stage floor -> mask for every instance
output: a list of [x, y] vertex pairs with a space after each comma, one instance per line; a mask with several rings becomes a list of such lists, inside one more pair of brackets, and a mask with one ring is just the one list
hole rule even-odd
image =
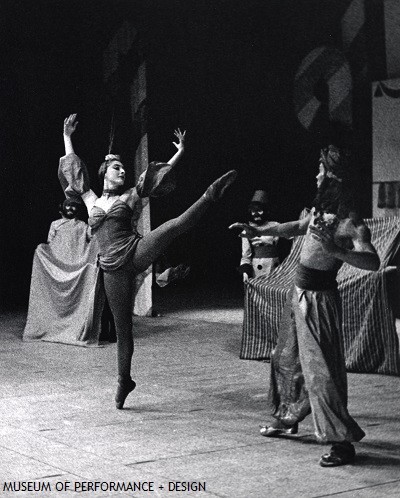
[[[365, 374], [349, 374], [349, 409], [368, 435], [358, 446], [357, 464], [333, 469], [322, 469], [317, 461], [326, 448], [313, 442], [311, 417], [301, 424], [299, 435], [290, 439], [269, 439], [259, 436], [259, 425], [267, 421], [265, 406], [269, 369], [269, 363], [239, 360], [242, 312], [241, 298], [227, 296], [217, 300], [211, 295], [179, 297], [178, 289], [168, 299], [158, 296], [156, 303], [162, 317], [135, 319], [135, 351], [133, 372], [138, 388], [128, 397], [125, 410], [116, 411], [113, 400], [116, 384], [116, 345], [111, 343], [102, 348], [85, 348], [49, 343], [22, 343], [21, 337], [25, 319], [24, 311], [1, 316], [0, 496], [16, 496], [15, 488], [25, 481], [37, 490], [20, 492], [17, 496], [73, 496], [73, 488], [83, 496], [100, 497], [123, 496], [259, 498], [272, 497], [285, 498], [339, 496], [349, 498], [400, 496], [400, 427], [399, 420], [400, 378]], [[111, 482], [119, 482], [127, 491], [110, 491]], [[142, 491], [132, 492], [134, 486], [141, 487]]]

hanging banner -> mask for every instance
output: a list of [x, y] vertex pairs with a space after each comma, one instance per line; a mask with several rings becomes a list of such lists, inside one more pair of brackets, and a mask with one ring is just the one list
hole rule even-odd
[[295, 112], [301, 124], [307, 129], [313, 128], [318, 130], [323, 129], [331, 122], [340, 122], [351, 126], [352, 120], [352, 78], [349, 64], [343, 53], [334, 48], [322, 46], [311, 51], [303, 60], [295, 76], [294, 95]]
[[400, 79], [372, 83], [372, 93], [373, 151], [373, 182], [391, 182], [400, 181]]

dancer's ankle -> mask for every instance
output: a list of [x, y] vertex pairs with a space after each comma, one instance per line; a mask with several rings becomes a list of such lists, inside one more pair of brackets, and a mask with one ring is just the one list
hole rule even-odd
[[118, 374], [118, 383], [121, 384], [128, 384], [132, 382], [132, 378], [131, 375]]
[[132, 379], [130, 375], [129, 376], [119, 375], [118, 378], [118, 385], [117, 392], [115, 397], [116, 407], [118, 409], [122, 409], [124, 405], [126, 399], [130, 392], [134, 391], [136, 384]]

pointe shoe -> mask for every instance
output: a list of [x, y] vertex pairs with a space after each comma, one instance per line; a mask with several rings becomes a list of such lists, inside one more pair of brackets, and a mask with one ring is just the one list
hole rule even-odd
[[276, 427], [272, 426], [265, 426], [260, 428], [260, 434], [265, 437], [276, 437], [288, 435], [292, 435], [297, 434], [298, 430], [298, 423], [296, 423], [292, 426], [285, 426], [281, 424]]
[[331, 448], [329, 453], [322, 455], [319, 462], [320, 466], [325, 467], [333, 467], [340, 466], [348, 464], [353, 463], [355, 459], [355, 451], [354, 446], [350, 443], [345, 441], [340, 443], [335, 443]]
[[119, 378], [117, 392], [115, 397], [116, 407], [118, 409], [122, 409], [125, 401], [130, 392], [131, 392], [135, 389], [136, 385], [136, 383], [131, 379], [125, 379]]
[[224, 194], [226, 189], [234, 182], [237, 176], [237, 170], [230, 170], [211, 184], [206, 191], [204, 195], [206, 198], [214, 202], [218, 201]]

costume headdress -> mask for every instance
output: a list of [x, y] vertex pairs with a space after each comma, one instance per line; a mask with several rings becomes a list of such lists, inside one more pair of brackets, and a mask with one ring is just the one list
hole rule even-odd
[[345, 178], [348, 172], [348, 164], [349, 156], [346, 150], [340, 149], [334, 145], [329, 145], [328, 147], [321, 149], [320, 161], [322, 162], [326, 170], [326, 176], [334, 179], [340, 182]]
[[251, 199], [250, 203], [268, 204], [268, 199], [267, 192], [263, 190], [256, 190], [253, 195], [252, 199]]
[[76, 205], [78, 208], [83, 205], [83, 201], [82, 201], [81, 197], [72, 197], [65, 199], [62, 203], [62, 208], [64, 209], [69, 205]]
[[336, 215], [341, 219], [348, 217], [350, 211], [353, 210], [354, 200], [354, 194], [349, 188], [349, 163], [350, 155], [348, 150], [344, 148], [340, 148], [334, 145], [331, 145], [321, 150], [320, 160], [325, 169], [326, 179], [335, 181], [322, 182], [321, 186], [318, 189], [317, 195], [313, 202], [317, 212], [324, 213], [331, 213]]
[[107, 154], [105, 157], [105, 161], [109, 161], [113, 160], [120, 161], [120, 155], [112, 154]]

